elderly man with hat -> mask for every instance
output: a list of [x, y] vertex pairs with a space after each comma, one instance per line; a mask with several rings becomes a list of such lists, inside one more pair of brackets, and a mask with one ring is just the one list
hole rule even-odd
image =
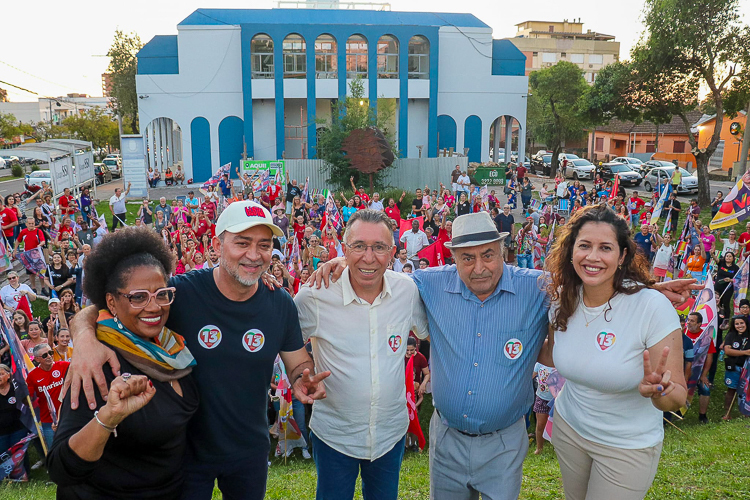
[[[314, 366], [303, 344], [297, 310], [289, 294], [283, 291], [272, 291], [258, 283], [271, 261], [274, 237], [284, 236], [266, 209], [253, 201], [234, 202], [223, 211], [217, 222], [212, 248], [219, 256], [219, 266], [195, 271], [171, 278], [168, 284], [176, 290], [166, 327], [183, 333], [197, 363], [193, 373], [200, 392], [201, 404], [189, 427], [183, 498], [210, 500], [216, 481], [225, 498], [263, 499], [265, 493], [270, 443], [267, 418], [267, 392], [277, 354], [284, 361], [296, 398], [305, 404], [326, 396], [322, 381], [329, 373], [312, 374]], [[113, 352], [97, 342], [93, 333], [97, 313], [87, 308], [78, 314], [71, 328], [76, 348], [76, 358], [72, 365], [72, 401], [77, 401], [81, 381], [90, 404], [95, 402], [91, 379], [102, 380], [101, 366], [108, 361], [114, 373], [119, 373], [119, 365]], [[106, 386], [100, 385], [99, 390], [106, 396]]]
[[[532, 405], [534, 396], [531, 380], [534, 367], [548, 333], [548, 297], [538, 281], [543, 271], [517, 268], [504, 263], [502, 243], [509, 233], [499, 233], [488, 212], [461, 215], [454, 220], [451, 241], [445, 244], [453, 253], [455, 265], [416, 270], [412, 275], [426, 309], [431, 346], [432, 393], [435, 410], [430, 425], [430, 474], [431, 498], [438, 500], [475, 499], [482, 495], [493, 500], [518, 498], [522, 480], [522, 466], [528, 447], [524, 415]], [[683, 301], [692, 280], [682, 280], [660, 288], [674, 301]], [[339, 278], [342, 261], [325, 265], [314, 279], [327, 282], [329, 272], [338, 264], [333, 280]]]

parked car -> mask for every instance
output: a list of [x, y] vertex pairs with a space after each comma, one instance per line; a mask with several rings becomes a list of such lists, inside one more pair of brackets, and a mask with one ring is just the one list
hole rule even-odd
[[645, 163], [645, 164], [649, 170], [652, 168], [664, 167], [669, 168], [674, 168], [677, 166], [672, 162], [668, 161], [656, 160], [650, 160]]
[[30, 173], [25, 176], [25, 182], [30, 186], [42, 186], [42, 182], [46, 182], [49, 187], [52, 184], [50, 170], [38, 170]]
[[5, 154], [1, 154], [3, 155], [0, 155], [0, 159], [4, 160], [6, 169], [7, 168], [9, 168], [15, 165], [19, 165], [22, 163], [21, 162], [18, 156], [9, 155]]
[[566, 172], [566, 177], [571, 177], [577, 180], [584, 179], [593, 179], [594, 175], [595, 167], [592, 163], [585, 159], [580, 159], [569, 160]]
[[[664, 178], [671, 179], [675, 167], [672, 163], [673, 166], [657, 167], [652, 168], [645, 176], [644, 187], [647, 191], [651, 192], [655, 187], [660, 186]], [[677, 193], [697, 193], [698, 189], [698, 179], [696, 175], [691, 174], [686, 170], [680, 167], [680, 173], [682, 174], [681, 181], [677, 188]]]
[[530, 164], [531, 166], [532, 173], [541, 173], [544, 175], [550, 175], [552, 154], [541, 151], [532, 157]]
[[0, 158], [0, 169], [10, 168], [10, 164], [6, 164], [6, 162], [1, 156]]
[[570, 161], [579, 159], [581, 158], [577, 155], [569, 153], [565, 153], [564, 156]]
[[104, 159], [102, 163], [107, 166], [111, 173], [113, 177], [121, 178], [122, 174], [121, 163], [121, 159], [113, 157], [109, 157]]
[[614, 180], [615, 176], [619, 177], [621, 185], [638, 186], [643, 180], [642, 176], [637, 172], [636, 172], [627, 165], [619, 162], [610, 162], [602, 164], [600, 171], [603, 180]]
[[111, 182], [113, 178], [112, 173], [108, 167], [108, 166], [103, 163], [94, 163], [95, 174], [96, 184], [99, 185], [109, 182]]
[[647, 172], [650, 167], [647, 167], [645, 163], [638, 158], [628, 157], [617, 157], [612, 160], [613, 162], [617, 162], [625, 164], [629, 166], [634, 170], [638, 172], [643, 175]]

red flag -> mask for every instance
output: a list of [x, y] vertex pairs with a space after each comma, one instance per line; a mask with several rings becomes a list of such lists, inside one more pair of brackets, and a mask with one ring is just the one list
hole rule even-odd
[[619, 176], [615, 173], [613, 186], [609, 197], [610, 199], [614, 199], [616, 197], [619, 190]]
[[30, 322], [33, 320], [33, 317], [31, 309], [30, 304], [26, 295], [23, 295], [20, 299], [17, 304], [16, 310], [21, 310], [26, 313], [27, 316]]
[[419, 258], [424, 258], [428, 259], [430, 263], [428, 267], [442, 266], [445, 264], [444, 259], [444, 249], [442, 241], [438, 241], [435, 242], [419, 251], [417, 254]]
[[[400, 222], [399, 240], [404, 232], [412, 230], [412, 222], [415, 218], [410, 219], [402, 219]], [[419, 222], [419, 230], [423, 230], [424, 217], [421, 216], [416, 218]]]
[[420, 449], [424, 449], [426, 442], [419, 421], [418, 417], [414, 387], [414, 379], [413, 356], [407, 362], [405, 374], [407, 408], [409, 419], [409, 426], [407, 432], [411, 433], [417, 436]]

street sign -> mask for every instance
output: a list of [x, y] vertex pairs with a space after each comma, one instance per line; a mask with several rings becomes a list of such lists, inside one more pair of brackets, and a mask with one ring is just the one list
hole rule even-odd
[[487, 185], [498, 186], [504, 186], [506, 181], [505, 174], [505, 169], [502, 165], [498, 167], [480, 167], [475, 170], [473, 177], [477, 186]]
[[143, 198], [148, 197], [148, 187], [146, 161], [144, 143], [142, 134], [136, 135], [124, 135], [120, 137], [122, 157], [122, 166], [124, 185], [126, 191], [129, 183], [131, 184], [129, 196]]
[[72, 160], [70, 156], [65, 156], [52, 159], [49, 163], [53, 186], [53, 190], [56, 195], [62, 194], [65, 188], [72, 188], [74, 184]]
[[269, 177], [273, 178], [278, 170], [280, 169], [281, 173], [281, 183], [285, 182], [285, 173], [286, 173], [284, 160], [272, 161], [244, 160], [242, 162], [241, 175], [245, 173], [252, 174], [259, 170], [268, 170]]

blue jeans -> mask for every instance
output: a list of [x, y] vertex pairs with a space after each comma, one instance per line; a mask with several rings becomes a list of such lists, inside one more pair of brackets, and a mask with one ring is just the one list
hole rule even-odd
[[533, 258], [532, 254], [518, 254], [517, 256], [518, 268], [533, 268]]
[[353, 500], [356, 481], [361, 469], [362, 483], [362, 493], [364, 500], [397, 500], [398, 494], [399, 475], [404, 452], [405, 436], [397, 442], [391, 450], [381, 457], [373, 461], [351, 457], [337, 451], [327, 445], [316, 436], [314, 432], [310, 432], [310, 439], [313, 443], [313, 454], [318, 474], [316, 500]]
[[43, 438], [44, 436], [46, 446], [48, 450], [50, 450], [54, 437], [54, 432], [52, 429], [52, 423], [41, 423], [42, 433]]

